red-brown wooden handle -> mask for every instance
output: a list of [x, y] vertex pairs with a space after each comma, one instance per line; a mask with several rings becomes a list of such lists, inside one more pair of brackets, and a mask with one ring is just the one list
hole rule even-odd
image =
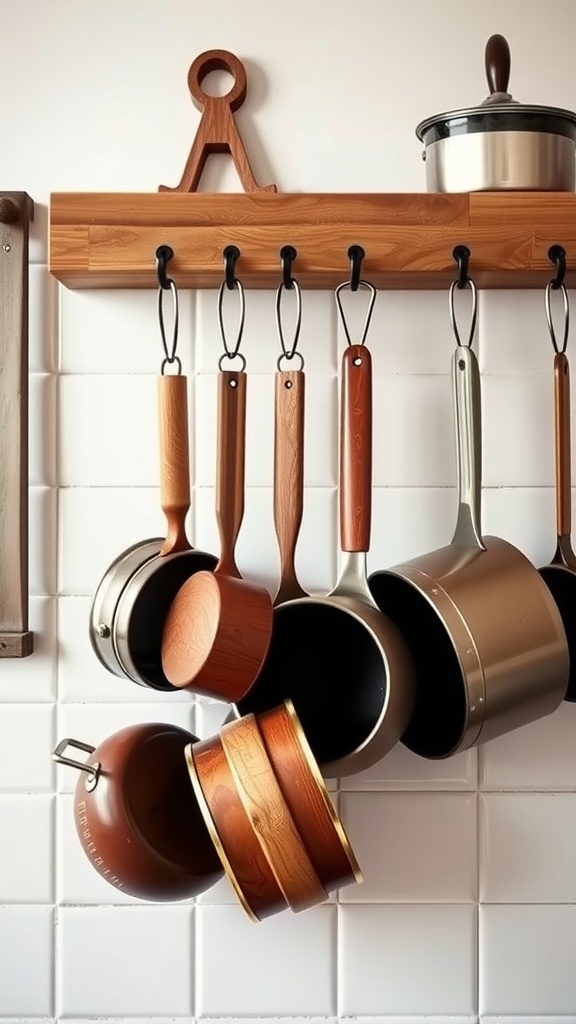
[[571, 451], [570, 382], [568, 358], [565, 353], [556, 353], [554, 359], [555, 434], [556, 509], [557, 529], [558, 536], [569, 536], [571, 532]]
[[345, 348], [342, 359], [340, 450], [340, 526], [342, 551], [360, 552], [369, 551], [371, 522], [372, 458], [372, 363], [370, 351], [364, 345], [352, 345]]
[[221, 556], [215, 572], [238, 578], [242, 578], [235, 562], [235, 547], [244, 512], [245, 445], [246, 397], [246, 373], [237, 371], [221, 371], [218, 376], [218, 426], [216, 492], [216, 514], [221, 544]]
[[167, 521], [167, 536], [159, 554], [164, 555], [190, 550], [190, 546], [186, 534], [186, 518], [190, 505], [189, 445], [188, 436], [187, 379], [184, 375], [161, 375], [157, 380], [160, 451], [160, 479], [161, 505]]

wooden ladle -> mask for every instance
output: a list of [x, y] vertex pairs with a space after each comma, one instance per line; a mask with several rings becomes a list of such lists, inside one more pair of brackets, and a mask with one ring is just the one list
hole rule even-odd
[[220, 370], [218, 384], [218, 420], [216, 510], [221, 543], [221, 555], [214, 572], [201, 571], [185, 582], [174, 598], [165, 621], [162, 640], [162, 666], [167, 678], [175, 687], [189, 689], [208, 697], [233, 702], [244, 696], [252, 685], [262, 665], [269, 645], [272, 628], [272, 598], [265, 588], [242, 578], [235, 560], [235, 546], [244, 511], [244, 480], [246, 385], [246, 372]]

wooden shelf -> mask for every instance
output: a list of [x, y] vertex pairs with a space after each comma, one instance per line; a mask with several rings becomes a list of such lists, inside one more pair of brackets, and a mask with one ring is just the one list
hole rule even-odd
[[298, 250], [292, 273], [305, 288], [332, 288], [349, 276], [348, 247], [360, 243], [366, 252], [361, 275], [381, 289], [430, 289], [446, 287], [455, 277], [454, 246], [465, 243], [471, 251], [470, 276], [482, 288], [531, 288], [544, 286], [554, 271], [547, 255], [550, 244], [562, 244], [567, 251], [567, 286], [576, 285], [576, 193], [502, 193], [418, 194], [255, 193], [237, 194], [180, 193], [55, 193], [51, 195], [49, 270], [69, 288], [156, 288], [155, 252], [159, 244], [169, 244], [175, 252], [168, 271], [179, 286], [191, 288], [218, 288], [223, 278], [222, 250], [234, 243], [242, 252], [235, 271], [246, 288], [276, 288], [280, 279], [279, 248], [289, 243]]

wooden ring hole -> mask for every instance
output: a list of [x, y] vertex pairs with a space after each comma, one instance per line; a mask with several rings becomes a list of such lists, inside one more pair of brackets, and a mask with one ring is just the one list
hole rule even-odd
[[[227, 103], [232, 111], [237, 110], [242, 104], [246, 96], [247, 85], [245, 69], [242, 63], [234, 54], [224, 50], [206, 51], [197, 57], [191, 65], [188, 76], [188, 86], [194, 100], [201, 106], [205, 105], [207, 101], [213, 102], [216, 100]], [[210, 95], [201, 88], [201, 83], [208, 74], [216, 70], [222, 70], [227, 72], [235, 79], [232, 87], [224, 96], [216, 97]]]

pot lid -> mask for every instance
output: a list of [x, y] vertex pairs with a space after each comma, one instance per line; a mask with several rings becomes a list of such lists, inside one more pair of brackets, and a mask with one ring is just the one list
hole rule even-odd
[[429, 129], [442, 124], [458, 122], [461, 132], [497, 130], [502, 120], [502, 127], [524, 127], [528, 130], [550, 131], [574, 137], [576, 130], [576, 113], [562, 108], [539, 105], [522, 104], [513, 98], [508, 89], [511, 62], [509, 44], [503, 35], [495, 34], [488, 39], [485, 49], [485, 71], [490, 93], [478, 106], [448, 111], [430, 117], [417, 124], [416, 135], [422, 141], [426, 141], [425, 136]]

